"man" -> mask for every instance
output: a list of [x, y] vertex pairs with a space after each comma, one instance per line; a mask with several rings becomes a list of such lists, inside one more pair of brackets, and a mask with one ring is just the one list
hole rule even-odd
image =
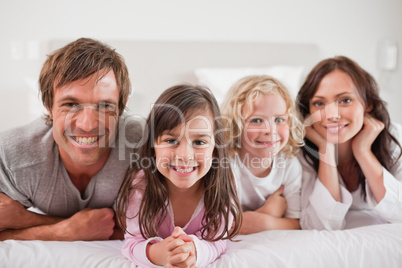
[[[115, 225], [114, 212], [112, 207], [125, 173], [129, 165], [130, 154], [135, 144], [141, 137], [141, 127], [133, 121], [129, 122], [122, 116], [130, 91], [130, 83], [127, 68], [121, 56], [108, 46], [92, 39], [81, 38], [56, 51], [48, 57], [41, 70], [39, 81], [43, 104], [49, 112], [45, 120], [39, 119], [25, 126], [0, 134], [0, 240], [12, 239], [23, 240], [59, 240], [63, 241], [121, 239], [123, 234]], [[28, 207], [32, 207], [46, 214], [32, 212]]]

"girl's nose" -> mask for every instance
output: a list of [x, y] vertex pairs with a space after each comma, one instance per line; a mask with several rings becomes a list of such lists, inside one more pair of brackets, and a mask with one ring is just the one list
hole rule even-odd
[[193, 160], [194, 158], [194, 151], [190, 143], [189, 145], [188, 142], [182, 142], [176, 150], [176, 152], [175, 159], [184, 161]]

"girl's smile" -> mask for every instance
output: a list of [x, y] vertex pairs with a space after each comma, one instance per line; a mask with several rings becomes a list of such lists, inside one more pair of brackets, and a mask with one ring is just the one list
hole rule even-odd
[[191, 174], [192, 172], [196, 171], [197, 167], [195, 166], [193, 167], [179, 166], [170, 165], [170, 168], [174, 171], [180, 176], [187, 176]]

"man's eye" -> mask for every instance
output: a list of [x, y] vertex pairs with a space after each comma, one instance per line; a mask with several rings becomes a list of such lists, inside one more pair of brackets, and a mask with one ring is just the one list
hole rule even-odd
[[115, 109], [115, 105], [111, 104], [104, 103], [100, 103], [98, 106], [99, 108], [99, 110], [104, 111], [114, 111]]
[[65, 103], [62, 105], [69, 108], [73, 108], [78, 109], [81, 107], [78, 103], [74, 103], [70, 102], [71, 103]]

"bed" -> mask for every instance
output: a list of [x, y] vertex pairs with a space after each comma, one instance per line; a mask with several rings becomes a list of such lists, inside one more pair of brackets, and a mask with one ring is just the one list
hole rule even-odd
[[[382, 267], [386, 268], [401, 267], [402, 263], [402, 224], [386, 224], [384, 225], [374, 225], [339, 231], [298, 230], [276, 231], [267, 231], [250, 235], [238, 236], [239, 242], [229, 242], [227, 252], [208, 267], [220, 268], [271, 267], [324, 267], [377, 268]], [[120, 250], [124, 242], [120, 240], [84, 242], [85, 241], [66, 242], [22, 241], [8, 240], [0, 244], [0, 267], [20, 268], [31, 267], [59, 267], [108, 268], [113, 267], [126, 268], [137, 267], [121, 255]]]
[[[293, 97], [308, 71], [320, 60], [318, 47], [313, 44], [245, 43], [219, 42], [189, 42], [110, 40], [103, 40], [115, 48], [125, 59], [131, 76], [133, 91], [128, 104], [128, 112], [146, 118], [152, 104], [163, 90], [177, 83], [199, 83], [210, 87], [220, 102], [231, 83], [242, 76], [250, 74], [270, 74], [280, 79], [287, 85]], [[229, 242], [227, 252], [209, 267], [365, 267], [402, 267], [402, 224], [374, 225], [339, 231], [298, 230], [278, 231], [269, 231], [238, 237], [239, 242]], [[0, 243], [0, 267], [14, 268], [25, 267], [135, 267], [135, 265], [124, 258], [119, 251], [125, 241], [84, 241], [66, 242], [24, 241], [8, 240]], [[52, 51], [72, 40], [51, 40], [48, 46], [48, 51]]]

